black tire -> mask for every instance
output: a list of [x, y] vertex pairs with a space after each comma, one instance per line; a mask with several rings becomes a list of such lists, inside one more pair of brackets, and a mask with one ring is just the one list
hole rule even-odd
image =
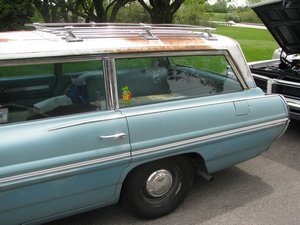
[[137, 217], [145, 219], [150, 219], [162, 216], [167, 214], [173, 210], [182, 202], [193, 182], [194, 171], [190, 160], [185, 157], [174, 157], [147, 163], [142, 165], [133, 170], [126, 179], [124, 183], [121, 195], [121, 202], [127, 211]]

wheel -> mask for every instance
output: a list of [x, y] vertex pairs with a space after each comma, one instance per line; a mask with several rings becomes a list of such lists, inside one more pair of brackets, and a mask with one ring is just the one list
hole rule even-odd
[[193, 179], [194, 171], [190, 161], [185, 157], [174, 157], [152, 162], [140, 166], [130, 173], [123, 186], [121, 197], [121, 201], [126, 210], [132, 214], [140, 218], [149, 219], [162, 216], [172, 211], [182, 202], [191, 186]]

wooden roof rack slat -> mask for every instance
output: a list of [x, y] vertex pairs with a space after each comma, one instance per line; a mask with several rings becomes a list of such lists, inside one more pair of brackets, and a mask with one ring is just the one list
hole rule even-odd
[[85, 39], [98, 38], [117, 38], [138, 37], [142, 37], [147, 40], [159, 40], [160, 37], [174, 37], [178, 38], [183, 37], [203, 37], [209, 40], [215, 40], [211, 33], [211, 32], [215, 30], [214, 28], [189, 25], [175, 24], [149, 24], [117, 23], [35, 23], [28, 25], [35, 27], [35, 29], [40, 31], [49, 32], [61, 37], [69, 42], [82, 41]]

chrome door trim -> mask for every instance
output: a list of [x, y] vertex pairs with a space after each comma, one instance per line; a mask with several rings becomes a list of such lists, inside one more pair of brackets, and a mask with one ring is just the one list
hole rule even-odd
[[261, 123], [240, 128], [233, 129], [203, 136], [195, 138], [185, 140], [171, 143], [144, 149], [132, 151], [132, 157], [137, 156], [158, 151], [163, 151], [170, 150], [170, 148], [174, 148], [182, 147], [186, 145], [195, 144], [198, 142], [202, 142], [214, 140], [222, 138], [225, 138], [238, 134], [251, 132], [264, 129], [286, 124], [286, 128], [287, 127], [289, 120], [288, 118], [282, 118], [284, 119], [279, 119], [271, 121]]
[[272, 94], [272, 88], [274, 84], [282, 86], [287, 86], [291, 87], [300, 88], [300, 84], [297, 82], [289, 81], [278, 79], [272, 78], [262, 75], [254, 73], [252, 73], [253, 77], [257, 78], [258, 79], [263, 80], [267, 82], [267, 94]]
[[94, 159], [66, 165], [55, 167], [54, 167], [47, 169], [39, 170], [32, 172], [25, 173], [11, 176], [0, 178], [0, 186], [10, 182], [20, 182], [25, 179], [30, 179], [35, 178], [41, 176], [50, 176], [56, 174], [54, 173], [63, 172], [67, 172], [70, 170], [93, 165], [100, 163], [123, 159], [128, 158], [129, 160], [131, 155], [128, 151], [128, 153], [124, 153], [116, 155], [105, 157], [98, 158]]
[[107, 102], [107, 106], [108, 110], [113, 110], [114, 108], [114, 86], [112, 85], [114, 81], [113, 82], [114, 78], [112, 75], [114, 74], [115, 69], [110, 58], [105, 57], [103, 60], [103, 65], [105, 89]]
[[[259, 124], [251, 125], [246, 127], [234, 129], [204, 136], [190, 139], [167, 144], [145, 149], [138, 150], [132, 152], [132, 156], [137, 156], [158, 151], [165, 151], [170, 148], [177, 147], [181, 147], [185, 145], [196, 144], [194, 143], [214, 140], [216, 139], [229, 137], [237, 134], [251, 132], [272, 127], [286, 124], [287, 127], [289, 119], [285, 118], [281, 119], [265, 122]], [[45, 175], [52, 175], [59, 172], [67, 172], [72, 169], [77, 169], [82, 167], [94, 165], [100, 163], [121, 159], [130, 158], [131, 154], [129, 152], [116, 155], [89, 160], [51, 168], [11, 176], [0, 178], [0, 186], [10, 182], [20, 182], [25, 179], [29, 179]]]
[[111, 91], [112, 95], [111, 97], [113, 101], [113, 108], [115, 109], [119, 109], [118, 91], [117, 76], [116, 71], [116, 67], [114, 58], [110, 58], [110, 68], [111, 66], [110, 75], [110, 79]]
[[[264, 95], [252, 97], [232, 98], [228, 100], [217, 100], [211, 101], [204, 103], [197, 103], [187, 106], [173, 106], [169, 107], [166, 109], [154, 109], [141, 112], [127, 112], [123, 110], [125, 109], [121, 109], [122, 113], [127, 117], [131, 117], [143, 115], [166, 112], [179, 110], [190, 109], [199, 107], [203, 107], [213, 105], [224, 104], [233, 102], [238, 101], [243, 101], [259, 99], [265, 98], [276, 97], [280, 95], [278, 94], [275, 94], [271, 95]], [[183, 99], [179, 101], [181, 101], [194, 99], [196, 98], [192, 98], [188, 99]], [[132, 106], [135, 107], [141, 107], [139, 106]], [[210, 96], [205, 96], [208, 97]]]
[[117, 119], [123, 119], [126, 117], [124, 116], [119, 114], [117, 115], [105, 116], [105, 117], [93, 119], [83, 119], [79, 121], [69, 123], [59, 126], [58, 126], [48, 129], [48, 131], [53, 131], [66, 128], [82, 125], [93, 123], [97, 122], [106, 121]]
[[237, 77], [237, 78], [240, 82], [244, 90], [247, 89], [249, 89], [249, 87], [246, 80], [245, 81], [245, 76], [240, 75], [243, 73], [239, 70], [239, 68], [236, 64], [233, 59], [229, 54], [228, 51], [226, 55], [225, 53], [226, 59], [227, 59], [229, 64], [234, 72], [234, 73]]
[[226, 50], [197, 50], [193, 51], [189, 50], [184, 50], [182, 51], [178, 50], [176, 51], [168, 51], [150, 52], [146, 52], [148, 51], [142, 52], [137, 52], [119, 53], [120, 54], [113, 53], [109, 53], [106, 55], [111, 56], [116, 59], [129, 58], [136, 58], [151, 57], [178, 56], [185, 56], [189, 55], [191, 56], [195, 56], [200, 55], [198, 56], [205, 55], [203, 56], [210, 55], [223, 55], [227, 54], [228, 56], [228, 51]]

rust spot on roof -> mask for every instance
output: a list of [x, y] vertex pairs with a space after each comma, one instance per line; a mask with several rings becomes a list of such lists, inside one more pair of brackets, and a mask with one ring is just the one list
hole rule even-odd
[[194, 50], [204, 50], [213, 49], [212, 47], [205, 39], [193, 37], [176, 38], [168, 37], [162, 37], [158, 40], [146, 40], [140, 37], [136, 37], [138, 38], [127, 38], [126, 41], [135, 43], [135, 47], [131, 47], [118, 49], [115, 49], [114, 52], [128, 52], [149, 51], [173, 51]]
[[8, 42], [10, 40], [8, 39], [0, 38], [0, 42]]
[[203, 44], [206, 40], [206, 39], [194, 37], [161, 37], [157, 40], [146, 40], [141, 37], [136, 37], [132, 38], [126, 38], [127, 41], [132, 42], [148, 43], [148, 45], [152, 45], [155, 43], [160, 42], [167, 45], [174, 45], [193, 44]]
[[190, 38], [185, 37], [183, 38], [160, 38], [160, 41], [167, 45], [197, 45], [202, 44], [204, 43], [206, 39], [198, 38], [194, 38], [196, 37]]

